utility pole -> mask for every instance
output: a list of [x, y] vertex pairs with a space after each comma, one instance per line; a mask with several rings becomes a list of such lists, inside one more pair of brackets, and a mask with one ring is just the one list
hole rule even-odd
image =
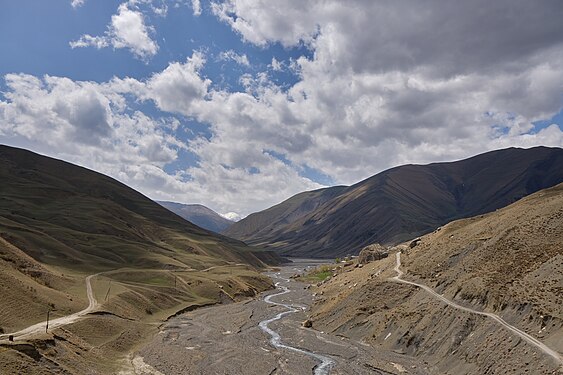
[[112, 281], [110, 278], [108, 289], [105, 297], [105, 301], [109, 300], [108, 299], [111, 287], [111, 281]]
[[47, 319], [46, 324], [45, 333], [49, 333], [48, 332], [49, 321], [50, 309], [48, 309], [47, 314]]
[[174, 275], [174, 288], [177, 289], [177, 277], [178, 276]]

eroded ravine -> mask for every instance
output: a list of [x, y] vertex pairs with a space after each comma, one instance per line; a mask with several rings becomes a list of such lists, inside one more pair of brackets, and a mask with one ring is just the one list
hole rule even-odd
[[271, 336], [270, 342], [272, 346], [278, 349], [284, 349], [293, 351], [310, 357], [321, 362], [314, 369], [314, 375], [329, 375], [331, 368], [335, 365], [335, 361], [329, 357], [303, 349], [291, 346], [283, 343], [280, 334], [269, 327], [269, 324], [273, 322], [281, 319], [285, 316], [299, 311], [299, 309], [304, 310], [305, 307], [272, 301], [272, 298], [280, 296], [289, 293], [290, 289], [286, 286], [280, 284], [284, 282], [289, 283], [289, 280], [280, 277], [278, 273], [272, 277], [281, 280], [276, 283], [276, 288], [282, 290], [278, 293], [269, 295], [263, 299], [266, 303], [283, 307], [287, 309], [286, 311], [282, 312], [271, 318], [264, 320], [259, 323], [259, 327], [265, 332]]

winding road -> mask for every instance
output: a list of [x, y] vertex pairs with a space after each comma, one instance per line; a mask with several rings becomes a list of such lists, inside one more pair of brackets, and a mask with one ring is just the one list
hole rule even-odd
[[[89, 306], [80, 311], [73, 314], [49, 320], [49, 329], [53, 329], [59, 327], [70, 324], [75, 322], [84, 316], [94, 311], [98, 307], [98, 303], [94, 295], [91, 284], [91, 279], [100, 274], [98, 273], [86, 277], [85, 281], [87, 294], [89, 302]], [[16, 332], [4, 334], [0, 335], [0, 340], [7, 340], [11, 334], [15, 340], [25, 340], [37, 334], [44, 333], [46, 329], [46, 321], [43, 321]]]
[[397, 251], [396, 256], [396, 263], [394, 270], [398, 273], [391, 280], [398, 282], [415, 286], [424, 290], [435, 298], [448, 305], [454, 308], [471, 313], [472, 313], [490, 318], [494, 320], [502, 326], [538, 348], [543, 352], [553, 358], [563, 367], [563, 358], [558, 352], [552, 349], [537, 339], [523, 331], [508, 323], [499, 316], [495, 314], [476, 310], [462, 306], [450, 300], [439, 294], [429, 287], [425, 285], [401, 279], [404, 274], [400, 269], [401, 263], [400, 257], [401, 253]]
[[[334, 360], [326, 356], [302, 349], [290, 346], [282, 343], [280, 334], [268, 327], [269, 324], [277, 320], [279, 320], [284, 316], [307, 308], [305, 307], [298, 306], [275, 302], [271, 300], [272, 298], [286, 294], [290, 292], [289, 288], [280, 284], [278, 281], [275, 286], [282, 291], [278, 293], [269, 295], [264, 298], [266, 303], [284, 307], [288, 309], [287, 311], [279, 313], [274, 317], [269, 319], [264, 320], [259, 323], [260, 328], [271, 336], [270, 342], [273, 347], [280, 349], [287, 349], [313, 358], [321, 362], [319, 365], [315, 367], [314, 374], [317, 375], [328, 375], [331, 369], [335, 364]], [[287, 282], [290, 280], [281, 279]]]

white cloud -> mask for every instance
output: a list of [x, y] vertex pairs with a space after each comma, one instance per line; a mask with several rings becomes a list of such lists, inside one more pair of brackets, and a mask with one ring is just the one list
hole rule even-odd
[[244, 54], [237, 54], [235, 51], [231, 50], [227, 50], [229, 51], [224, 51], [219, 54], [219, 60], [222, 61], [226, 61], [230, 60], [235, 62], [240, 65], [248, 67], [250, 64], [248, 57]]
[[[4, 101], [0, 100], [0, 134], [3, 142], [27, 148], [76, 163], [110, 175], [156, 199], [205, 204], [219, 209], [223, 212], [237, 212], [245, 215], [282, 200], [305, 189], [317, 188], [321, 186], [301, 176], [296, 169], [263, 152], [260, 140], [254, 143], [240, 142], [240, 146], [231, 144], [241, 138], [234, 129], [226, 129], [213, 125], [215, 134], [210, 143], [204, 138], [197, 138], [186, 144], [173, 135], [179, 124], [177, 120], [152, 118], [141, 112], [131, 110], [128, 101], [131, 94], [141, 100], [152, 101], [162, 110], [204, 119], [229, 120], [228, 113], [234, 106], [241, 106], [244, 112], [252, 109], [252, 97], [246, 93], [236, 97], [224, 92], [214, 92], [209, 89], [210, 81], [200, 77], [199, 72], [205, 61], [201, 53], [196, 52], [184, 63], [172, 63], [164, 70], [143, 81], [130, 78], [122, 79], [115, 78], [106, 83], [78, 82], [65, 78], [47, 76], [42, 79], [24, 74], [6, 76], [7, 89]], [[171, 175], [164, 171], [165, 165], [176, 160], [179, 148], [194, 153], [200, 159], [199, 164]], [[228, 107], [215, 114], [211, 113], [223, 104]], [[253, 166], [261, 173], [255, 173], [247, 163], [253, 159]], [[224, 137], [236, 137], [226, 143]], [[260, 137], [268, 137], [272, 134], [264, 134]]]
[[[301, 58], [292, 63], [302, 79], [284, 94], [271, 83], [243, 77], [256, 99], [246, 99], [244, 107], [234, 106], [231, 113], [217, 109], [202, 117], [230, 136], [214, 139], [210, 143], [236, 139], [237, 145], [259, 141], [266, 147], [283, 153], [296, 165], [305, 164], [333, 177], [338, 183], [352, 183], [388, 167], [406, 162], [425, 162], [456, 159], [495, 148], [502, 144], [514, 146], [546, 145], [563, 146], [558, 128], [534, 133], [532, 122], [551, 117], [562, 109], [561, 92], [563, 85], [563, 26], [555, 15], [556, 3], [545, 1], [533, 5], [525, 1], [482, 2], [478, 7], [468, 4], [431, 2], [426, 5], [416, 1], [385, 3], [359, 0], [346, 3], [336, 1], [314, 2], [259, 2], [247, 0], [229, 0], [212, 5], [213, 12], [249, 42], [262, 46], [278, 42], [286, 46], [295, 46], [305, 42], [315, 52], [312, 60]], [[222, 105], [229, 109], [228, 103], [241, 95], [233, 93]]]
[[194, 16], [198, 16], [201, 15], [202, 11], [200, 0], [191, 0], [192, 7]]
[[[5, 76], [8, 90], [5, 94], [5, 101], [0, 101], [0, 131], [3, 135], [3, 141], [67, 160], [111, 175], [144, 191], [154, 191], [155, 186], [150, 185], [157, 180], [172, 184], [174, 178], [166, 174], [162, 168], [177, 157], [177, 150], [187, 146], [170, 135], [168, 130], [174, 127], [174, 123], [165, 119], [155, 120], [140, 112], [124, 111], [123, 98], [107, 85], [90, 82], [75, 82], [67, 78], [46, 76], [42, 79], [23, 74], [13, 74]], [[142, 181], [141, 176], [147, 177], [147, 182]]]
[[203, 54], [199, 52], [194, 52], [192, 56], [184, 64], [178, 63], [170, 63], [166, 69], [159, 73], [153, 75], [147, 82], [142, 92], [135, 92], [139, 97], [146, 100], [150, 99], [154, 101], [160, 109], [164, 111], [180, 113], [184, 114], [189, 117], [193, 117], [197, 111], [197, 107], [207, 94], [211, 81], [200, 77], [199, 71], [205, 62]]
[[273, 71], [282, 71], [283, 69], [283, 67], [282, 62], [279, 61], [274, 57], [273, 56], [270, 66]]
[[[299, 81], [288, 89], [277, 86], [264, 72], [241, 77], [245, 92], [222, 91], [201, 73], [206, 62], [204, 54], [196, 52], [184, 62], [171, 62], [167, 68], [143, 80], [116, 78], [106, 83], [74, 82], [64, 78], [9, 75], [5, 101], [0, 101], [0, 133], [3, 140], [30, 146], [39, 151], [52, 150], [54, 145], [65, 145], [57, 156], [108, 173], [158, 199], [204, 204], [225, 212], [235, 212], [245, 215], [276, 203], [300, 191], [321, 186], [302, 175], [305, 165], [329, 176], [337, 183], [353, 183], [394, 165], [458, 159], [501, 147], [563, 146], [563, 133], [557, 125], [535, 130], [533, 122], [550, 118], [562, 110], [563, 64], [563, 27], [550, 1], [530, 2], [516, 0], [492, 2], [478, 0], [479, 6], [464, 3], [376, 2], [369, 1], [277, 2], [234, 0], [212, 5], [213, 12], [249, 42], [263, 47], [277, 42], [290, 47], [305, 43], [311, 50], [311, 59], [303, 57], [282, 64], [273, 58], [270, 68], [287, 67], [298, 73]], [[168, 119], [155, 119], [129, 109], [130, 100], [153, 102], [160, 110], [208, 124], [211, 136], [194, 138], [185, 145], [171, 134], [179, 122]], [[172, 175], [165, 173], [163, 167], [175, 159], [179, 148], [195, 155], [198, 163]], [[87, 45], [103, 44], [114, 45], [110, 34], [84, 40]]]
[[264, 46], [273, 41], [279, 41], [285, 46], [292, 46], [301, 41], [308, 43], [312, 41], [316, 27], [315, 14], [310, 12], [312, 8], [316, 7], [313, 3], [317, 3], [322, 6], [320, 2], [309, 2], [298, 0], [289, 0], [281, 2], [275, 2], [264, 0], [244, 0], [240, 1], [230, 0], [232, 1], [211, 2], [211, 10], [219, 19], [227, 23], [247, 41], [259, 45]]
[[158, 45], [148, 34], [154, 30], [145, 24], [145, 20], [143, 14], [134, 6], [139, 1], [131, 0], [129, 2], [123, 3], [119, 6], [117, 14], [112, 15], [110, 24], [106, 33], [102, 36], [92, 36], [88, 34], [84, 34], [78, 40], [69, 42], [71, 48], [78, 48], [92, 46], [99, 49], [111, 46], [116, 49], [125, 48], [130, 50], [137, 58], [146, 59], [155, 55], [158, 50]]
[[81, 36], [78, 40], [70, 42], [69, 45], [73, 48], [80, 48], [92, 46], [98, 49], [107, 48], [110, 44], [111, 40], [104, 36], [103, 37], [97, 36], [93, 36], [86, 34]]
[[80, 7], [84, 5], [86, 0], [72, 0], [71, 2], [71, 6], [74, 8], [76, 8]]

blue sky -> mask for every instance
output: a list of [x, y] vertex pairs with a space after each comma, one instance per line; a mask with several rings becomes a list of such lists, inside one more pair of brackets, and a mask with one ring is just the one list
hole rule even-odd
[[416, 1], [393, 4], [378, 1], [266, 2], [245, 0], [189, 1], [184, 0], [48, 1], [0, 1], [0, 142], [57, 157], [109, 174], [153, 198], [206, 205], [219, 212], [236, 218], [263, 209], [301, 191], [336, 184], [351, 184], [396, 164], [447, 161], [502, 147], [563, 146], [563, 29], [560, 22], [561, 10], [550, 1], [528, 2], [503, 0], [493, 5], [482, 3], [490, 17], [485, 18], [472, 7], [430, 1], [423, 16]]

